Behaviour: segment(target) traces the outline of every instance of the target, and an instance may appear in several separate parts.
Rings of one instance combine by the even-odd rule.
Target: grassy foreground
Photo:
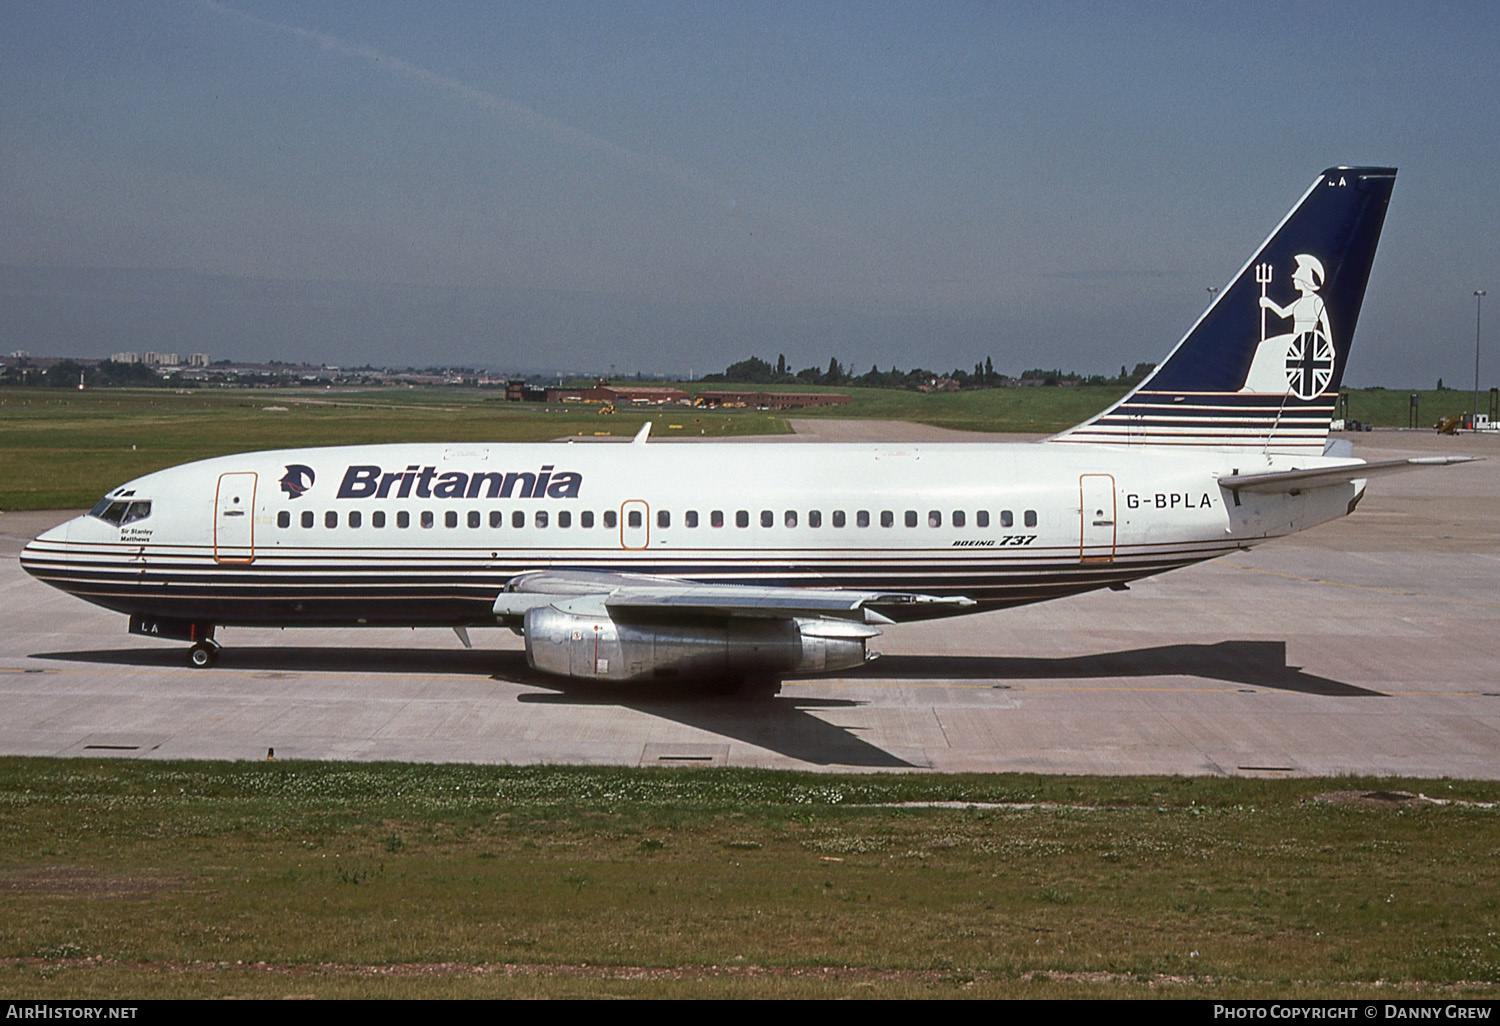
[[[1000,776],[835,776],[725,770],[633,770],[305,763],[94,762],[0,759],[0,990],[6,997],[953,996],[1486,996],[1500,992],[1499,785],[1484,782]],[[1397,787],[1449,802],[1393,801]],[[992,803],[938,808],[902,802]]]

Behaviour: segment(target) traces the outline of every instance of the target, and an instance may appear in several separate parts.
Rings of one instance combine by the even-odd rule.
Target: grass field
[[[140,474],[196,459],[242,451],[305,446],[408,441],[535,441],[582,435],[632,435],[648,416],[663,437],[779,434],[789,430],[784,416],[756,410],[701,411],[672,407],[602,416],[595,407],[506,404],[491,390],[420,388],[329,392],[238,390],[126,390],[0,389],[0,510],[70,508],[90,505],[109,489]],[[842,389],[853,401],[841,407],[796,412],[795,416],[905,420],[963,430],[1041,433],[1056,431],[1087,418],[1120,397],[1117,389],[1091,387],[1010,389],[936,394],[867,389]],[[1349,415],[1382,426],[1406,426],[1409,393],[1375,389],[1352,392]],[[1429,426],[1442,413],[1468,409],[1468,392],[1421,392],[1422,425]]]
[[[671,771],[288,763],[197,763],[0,759],[0,992],[8,997],[353,996],[1332,996],[1495,996],[1500,987],[1499,785],[1469,782],[807,775],[733,770]],[[1327,792],[1361,795],[1402,786],[1452,803],[1317,800]],[[935,807],[902,804],[941,801],[988,805]]]
[[[107,490],[135,476],[196,459],[260,449],[384,442],[463,441],[540,441],[569,436],[633,435],[648,415],[627,410],[605,417],[594,407],[568,407],[505,403],[490,392],[430,388],[328,393],[252,391],[68,390],[0,389],[0,510],[67,508],[91,505]],[[660,434],[713,436],[786,433],[786,421],[759,411],[714,412],[671,409],[650,414]]]

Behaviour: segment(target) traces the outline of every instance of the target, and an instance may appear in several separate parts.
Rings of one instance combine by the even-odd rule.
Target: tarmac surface
[[[884,657],[853,675],[789,682],[776,698],[744,699],[541,680],[526,667],[521,640],[507,631],[473,631],[474,651],[438,630],[221,630],[224,654],[211,670],[190,669],[182,645],[128,636],[124,617],[88,605],[27,578],[14,557],[29,538],[72,514],[65,512],[0,514],[0,754],[231,759],[293,758],[525,764],[724,765],[831,770],[1138,774],[1327,775],[1500,778],[1500,437],[1383,431],[1354,436],[1356,454],[1368,460],[1450,452],[1486,456],[1488,461],[1377,479],[1354,516],[1254,550],[1107,592],[1004,612],[889,628],[874,646]],[[931,440],[988,437],[885,422],[795,421],[799,438]]]

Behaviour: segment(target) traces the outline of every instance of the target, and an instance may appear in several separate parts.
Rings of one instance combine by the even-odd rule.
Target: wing
[[[668,577],[585,571],[533,571],[511,579],[494,603],[494,614],[503,623],[514,623],[532,608],[549,605],[574,608],[599,607],[609,615],[668,618],[676,616],[710,615],[775,619],[796,618],[837,619],[868,623],[894,623],[881,609],[944,607],[957,611],[975,606],[973,599],[893,592],[697,583]]]

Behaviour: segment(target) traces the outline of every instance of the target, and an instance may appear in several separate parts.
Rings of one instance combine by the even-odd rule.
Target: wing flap
[[[779,618],[798,617],[835,619],[869,623],[892,623],[879,607],[944,606],[960,609],[975,606],[973,599],[908,593],[725,584],[705,584],[666,577],[583,571],[538,571],[517,576],[497,597],[492,611],[501,619],[521,616],[530,608],[587,598],[596,600],[611,614],[656,615],[666,617],[704,615]]]

